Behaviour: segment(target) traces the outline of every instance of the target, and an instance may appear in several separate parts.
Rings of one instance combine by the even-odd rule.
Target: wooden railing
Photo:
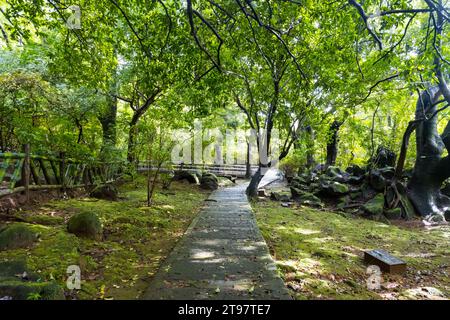
[[[61,189],[83,187],[91,186],[111,182],[118,178],[123,171],[124,166],[121,162],[109,163],[104,163],[96,161],[88,163],[71,159],[65,158],[64,153],[60,153],[59,157],[44,156],[31,154],[28,145],[24,145],[24,153],[14,153],[12,152],[0,153],[0,197],[23,191],[28,199],[30,190],[57,189]]]

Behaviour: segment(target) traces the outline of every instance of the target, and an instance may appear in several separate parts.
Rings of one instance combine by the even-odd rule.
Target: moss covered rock
[[[291,196],[289,192],[271,192],[270,197],[271,200],[278,201],[286,202],[290,201],[290,196]]]
[[[321,199],[316,196],[310,193],[305,192],[305,193],[297,198],[297,202],[298,201],[302,204],[317,207],[322,207],[323,205]]]
[[[55,282],[32,282],[13,279],[0,282],[0,297],[9,297],[15,300],[65,300],[63,289]]]
[[[174,172],[173,180],[178,181],[187,181],[192,184],[198,184],[199,182],[199,180],[196,174],[194,173],[183,170],[179,170]]]
[[[2,230],[0,233],[0,250],[4,250],[20,248],[25,248],[31,246],[38,239],[38,235],[26,224],[22,223],[15,223]]]
[[[105,185],[97,186],[92,192],[91,190],[90,196],[99,199],[107,200],[112,201],[116,201],[118,197],[118,192],[117,188],[113,185],[109,184]]]
[[[67,225],[67,229],[69,233],[72,233],[79,237],[89,238],[91,239],[100,240],[102,237],[102,226],[100,221],[96,214],[91,212],[80,213],[75,215],[70,218]]]
[[[202,189],[211,190],[215,190],[218,188],[218,184],[219,185],[217,176],[211,173],[204,173],[201,178],[200,182],[200,186]]]
[[[380,215],[383,213],[384,207],[384,195],[382,194],[378,194],[364,205],[363,208],[365,212],[371,215]]]
[[[386,218],[392,220],[401,219],[402,215],[402,209],[400,207],[389,210],[386,210],[385,213]]]

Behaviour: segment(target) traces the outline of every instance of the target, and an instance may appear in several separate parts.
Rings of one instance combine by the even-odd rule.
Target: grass
[[[420,289],[426,287],[437,288],[446,298],[450,298],[450,253],[448,249],[450,234],[450,228],[446,226],[430,230],[390,225],[366,219],[345,217],[332,212],[323,211],[305,207],[283,208],[276,202],[265,201],[253,204],[259,226],[277,263],[280,274],[284,279],[293,297],[297,299],[392,299],[423,298],[427,296],[413,295],[414,289],[424,295],[434,289]],[[376,248],[383,249],[406,261],[408,266],[407,272],[404,276],[383,274],[381,289],[372,291],[367,289],[366,281],[369,275],[365,273],[367,267],[363,262],[363,251]]]
[[[20,217],[24,218],[33,230],[40,235],[38,243],[28,249],[7,250],[0,253],[0,261],[26,259],[29,270],[40,275],[43,281],[55,279],[65,288],[66,270],[69,265],[79,265],[82,273],[81,291],[68,292],[78,299],[137,299],[147,286],[149,278],[156,272],[160,264],[183,234],[201,206],[209,193],[196,186],[174,182],[168,190],[156,190],[153,207],[146,207],[145,177],[138,177],[136,181],[125,184],[119,187],[120,200],[116,202],[86,198],[51,201],[32,210],[19,212]],[[82,212],[95,212],[103,224],[104,233],[102,241],[82,239],[68,233],[66,229],[67,220],[73,215]]]

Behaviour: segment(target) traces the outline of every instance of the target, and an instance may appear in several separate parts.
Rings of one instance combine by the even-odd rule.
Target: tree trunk
[[[306,126],[305,130],[307,134],[307,144],[306,163],[306,167],[309,169],[313,168],[315,164],[314,151],[314,141],[315,137],[314,132],[311,126]]]
[[[137,160],[136,157],[136,143],[137,129],[136,124],[130,124],[128,139],[127,159],[130,164],[135,164]]]
[[[99,120],[101,124],[103,132],[103,142],[102,149],[108,146],[116,146],[116,129],[117,107],[118,99],[115,97],[110,97],[108,103],[108,108],[104,113],[99,116]]]
[[[327,143],[327,145],[326,166],[333,166],[335,165],[337,156],[338,148],[339,130],[342,123],[336,120],[331,124],[330,129],[330,131],[331,135]]]
[[[246,163],[246,170],[245,177],[246,179],[250,179],[251,175],[251,171],[250,154],[250,144],[251,143],[247,142],[247,146]]]
[[[258,193],[258,187],[259,183],[262,179],[264,176],[264,174],[262,172],[262,168],[261,164],[258,168],[258,169],[252,177],[250,182],[246,190],[246,192],[247,196],[252,197],[256,197]]]
[[[443,183],[446,179],[450,177],[450,160],[449,156],[442,158],[444,149],[450,150],[450,120],[441,137],[438,133],[437,126],[438,121],[437,115],[427,120],[421,121],[417,124],[416,135],[417,155],[412,178],[408,184],[408,194],[418,214],[427,218],[433,217],[433,219],[442,220],[447,213],[447,220],[450,207],[450,198],[442,194],[440,190]],[[424,91],[418,101],[416,109],[416,120],[424,118],[424,110],[429,118],[436,112],[437,106],[433,105],[438,97],[430,97],[429,93]],[[430,94],[435,95],[437,89],[432,89]]]

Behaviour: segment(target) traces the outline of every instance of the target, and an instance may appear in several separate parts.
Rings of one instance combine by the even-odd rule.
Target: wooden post
[[[38,158],[39,165],[44,177],[45,181],[47,185],[51,185],[52,183],[52,182],[45,166],[44,161],[42,158]]]
[[[65,156],[64,152],[60,152],[60,171],[59,169],[60,177],[60,183],[62,187],[61,188],[64,193],[65,191],[66,184],[65,173]]]
[[[29,190],[30,178],[30,145],[26,143],[23,147],[25,156],[24,155],[24,160],[22,170],[22,178],[24,189],[27,204],[29,202],[30,198]]]

